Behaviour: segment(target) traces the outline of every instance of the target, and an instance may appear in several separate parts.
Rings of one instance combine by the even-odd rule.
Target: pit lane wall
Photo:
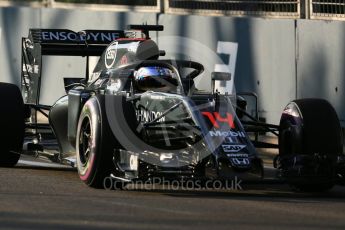
[[[14,82],[19,85],[21,63],[20,54],[20,40],[22,36],[27,36],[28,29],[33,27],[48,28],[68,28],[76,31],[84,29],[114,29],[123,28],[130,23],[164,24],[165,31],[159,33],[160,37],[158,41],[160,48],[167,51],[167,58],[174,57],[180,57],[195,60],[205,64],[206,73],[197,79],[197,87],[201,89],[210,89],[210,72],[216,70],[229,70],[233,75],[237,92],[252,91],[258,94],[260,115],[271,123],[279,123],[281,111],[288,102],[296,98],[309,97],[319,97],[327,99],[334,105],[345,127],[345,105],[343,101],[345,88],[345,22],[331,21],[280,19],[241,18],[227,17],[215,17],[126,12],[113,12],[78,10],[48,9],[44,8],[36,9],[21,7],[23,8],[0,8],[0,46],[1,50],[0,63],[0,81]],[[85,60],[81,58],[62,57],[58,58],[44,58],[44,77],[41,98],[42,103],[50,104],[64,93],[62,77],[82,77],[85,73]]]

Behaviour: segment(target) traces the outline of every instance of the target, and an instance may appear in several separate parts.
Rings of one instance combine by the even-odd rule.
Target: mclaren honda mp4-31
[[[279,177],[297,189],[312,191],[326,190],[338,183],[343,183],[345,174],[342,132],[336,112],[328,102],[322,99],[300,99],[290,102],[283,111],[279,125],[267,124],[259,121],[256,107],[254,114],[249,114],[246,109],[248,98],[253,97],[257,101],[255,93],[220,94],[214,87],[216,81],[228,81],[232,78],[229,73],[213,72],[208,75],[212,89],[207,92],[198,90],[193,82],[204,70],[204,65],[190,60],[163,60],[164,53],[149,36],[149,32],[163,30],[163,26],[139,25],[131,25],[129,30],[86,30],[77,33],[69,30],[37,29],[30,29],[28,37],[22,39],[22,67],[21,90],[13,84],[0,83],[0,94],[1,112],[0,116],[1,138],[0,165],[8,167],[16,165],[21,154],[32,154],[58,163],[71,165],[77,168],[81,180],[91,187],[103,186],[104,178],[110,177],[117,181],[129,182],[139,180],[149,180],[154,177],[209,179],[227,180],[238,177],[244,180],[263,179],[263,163],[255,148],[279,148],[279,153],[274,162]],[[86,76],[82,78],[64,78],[66,95],[57,100],[52,106],[40,104],[42,60],[45,55],[82,56],[86,58]],[[278,136],[278,144],[260,142],[257,137],[259,132],[268,132]],[[92,73],[88,73],[90,56],[98,56],[99,60]],[[47,117],[49,122],[45,124],[38,121],[38,115]]]

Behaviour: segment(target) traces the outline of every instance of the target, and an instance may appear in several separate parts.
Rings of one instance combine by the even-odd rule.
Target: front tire
[[[81,112],[77,128],[76,146],[77,158],[77,167],[80,178],[84,183],[91,187],[99,188],[103,186],[104,179],[110,175],[113,164],[112,160],[114,148],[114,140],[112,137],[111,131],[109,127],[105,113],[104,104],[104,96],[93,96],[85,104]]]
[[[0,157],[0,166],[5,167],[12,167],[16,165],[20,157],[20,154],[22,151],[25,130],[24,109],[24,105],[22,97],[19,89],[16,85],[7,83],[0,83],[0,104],[1,108],[0,119],[0,144],[1,148]]]
[[[336,157],[343,154],[343,140],[341,126],[335,110],[330,103],[322,99],[301,99],[290,102],[286,107],[281,118],[279,134],[279,148],[280,168],[283,173],[283,177],[286,177],[288,183],[294,188],[301,191],[314,192],[319,192],[326,191],[332,188],[335,183],[336,161]]]

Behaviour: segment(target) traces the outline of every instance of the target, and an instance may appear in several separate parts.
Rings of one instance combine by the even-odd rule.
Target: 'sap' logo
[[[240,151],[246,147],[246,145],[222,145],[223,151],[227,153],[235,153]]]

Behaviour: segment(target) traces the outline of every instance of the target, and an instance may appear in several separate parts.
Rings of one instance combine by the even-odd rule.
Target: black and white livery
[[[149,36],[149,31],[163,31],[163,26],[139,25],[131,25],[129,30],[86,30],[77,33],[69,30],[31,29],[28,37],[22,39],[22,69],[21,90],[15,85],[0,82],[0,101],[2,109],[0,114],[1,142],[0,165],[9,167],[16,165],[21,154],[34,154],[62,164],[68,164],[77,167],[80,179],[88,185],[94,187],[102,187],[105,178],[111,177],[115,180],[126,182],[138,180],[149,180],[153,177],[212,179],[228,180],[237,177],[250,180],[263,178],[263,163],[255,148],[279,148],[279,153],[274,162],[274,166],[279,169],[279,176],[298,189],[312,191],[326,190],[338,183],[344,183],[345,170],[341,127],[336,112],[327,101],[320,99],[301,99],[290,102],[283,111],[279,125],[266,124],[259,121],[257,114],[251,115],[246,111],[248,96],[257,100],[255,93],[220,94],[213,86],[211,92],[199,91],[194,84],[194,79],[204,72],[203,64],[189,60],[171,60],[163,59],[164,53]],[[45,55],[82,56],[87,60],[86,76],[81,78],[64,78],[66,94],[51,106],[40,104],[40,96],[42,65],[42,59]],[[260,142],[257,137],[259,132],[269,132],[279,137],[279,145]],[[209,77],[211,85],[216,81],[229,81],[231,77],[229,73],[213,72]],[[99,60],[93,72],[88,74],[90,56],[100,56]],[[38,123],[38,113],[45,116],[50,120],[48,124]]]

